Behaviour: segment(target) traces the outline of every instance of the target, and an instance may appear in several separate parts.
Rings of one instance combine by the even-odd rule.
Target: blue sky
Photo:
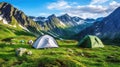
[[[78,16],[84,18],[95,18],[99,17],[106,16],[109,14],[118,7],[120,6],[120,0],[0,0],[0,2],[7,2],[11,4],[17,8],[23,11],[26,15],[33,16],[48,16],[52,14],[56,14],[57,16],[67,13],[72,16]]]

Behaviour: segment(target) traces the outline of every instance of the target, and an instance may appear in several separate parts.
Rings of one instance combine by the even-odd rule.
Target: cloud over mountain
[[[63,0],[59,0],[61,1],[54,2],[48,5],[47,8],[50,9],[56,9],[58,10],[70,8],[72,7],[68,4],[69,3]]]
[[[120,3],[114,0],[91,0],[91,2],[89,4],[85,5],[80,5],[80,4],[76,2],[72,3],[74,2],[69,2],[66,0],[59,0],[59,1],[51,3],[46,7],[50,10],[60,10],[62,14],[63,13],[68,13],[70,15],[75,16],[79,16],[85,18],[89,18],[87,17],[91,18],[95,18],[103,16],[107,16],[109,14],[115,9],[120,6]]]

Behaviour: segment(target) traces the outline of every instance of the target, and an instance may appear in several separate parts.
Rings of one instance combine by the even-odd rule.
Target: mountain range
[[[47,17],[43,17],[39,16],[40,17],[29,16],[29,17],[26,15],[20,10],[19,10],[10,4],[8,3],[3,2],[1,3],[0,4],[0,25],[2,26],[7,25],[8,27],[12,27],[17,29],[21,29],[25,31],[29,32],[37,36],[39,36],[45,34],[49,34],[55,37],[70,38],[76,38],[76,39],[84,37],[86,35],[95,35],[101,38],[106,38],[110,39],[119,38],[120,34],[119,28],[120,30],[120,23],[119,25],[120,19],[120,7],[119,7],[109,15],[106,17],[102,17],[95,19],[89,18],[85,19],[75,16],[73,17],[67,14],[64,14],[60,16],[55,16],[57,15],[53,14]]]
[[[84,19],[76,16],[72,17],[70,15],[66,14],[60,15],[62,16],[57,16],[54,14],[51,15],[47,17],[43,17],[39,16],[39,17],[30,16],[28,17],[34,20],[34,21],[40,24],[41,27],[42,25],[44,32],[46,29],[47,33],[51,33],[58,36],[62,37],[63,36],[67,36],[65,35],[70,36],[71,36],[78,33],[79,32],[87,27],[91,26],[96,20],[97,22],[97,20],[90,18]],[[72,34],[69,34],[70,33]]]
[[[84,19],[76,16],[71,17],[70,15],[66,14],[64,14],[60,16],[56,16],[53,14],[49,16],[46,18],[47,17],[38,16],[40,17],[30,16],[28,17],[32,19],[35,21],[40,23],[45,22],[50,18],[54,16],[55,17],[59,19],[62,23],[61,24],[69,26],[73,26],[81,24],[86,22],[87,23],[94,23],[95,21],[99,21],[103,19],[103,17],[97,18],[98,19],[88,18]]]
[[[111,14],[106,17],[101,21],[100,20],[100,24],[99,21],[94,23],[93,25],[83,30],[79,33],[76,35],[75,34],[76,38],[81,38],[85,36],[86,35],[95,35],[101,38],[106,39],[114,39],[118,38],[116,39],[120,38],[120,7],[118,7],[118,8],[111,13]]]
[[[37,36],[39,36],[43,34],[49,34],[55,37],[65,37],[66,39],[66,35],[68,37],[73,35],[79,32],[81,32],[79,31],[91,25],[92,24],[91,22],[89,23],[85,22],[85,20],[81,18],[77,17],[72,17],[67,14],[65,14],[61,16],[57,17],[57,16],[53,14],[47,17],[48,18],[42,17],[37,17],[29,16],[29,17],[22,12],[23,11],[19,10],[10,4],[5,2],[1,2],[3,3],[0,3],[0,20],[2,24],[12,27],[17,28],[15,29],[19,28],[23,29],[25,31],[32,33]],[[94,20],[93,21],[94,23]]]

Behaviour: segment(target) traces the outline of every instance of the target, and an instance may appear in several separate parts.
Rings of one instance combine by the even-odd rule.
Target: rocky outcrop
[[[24,29],[37,35],[38,34],[40,34],[40,30],[39,32],[40,26],[29,18],[21,11],[14,7],[10,4],[5,2],[1,2],[3,3],[0,3],[0,14],[2,19],[1,20],[3,19],[3,23],[4,21],[5,20],[7,24],[12,25],[10,26],[20,27]]]

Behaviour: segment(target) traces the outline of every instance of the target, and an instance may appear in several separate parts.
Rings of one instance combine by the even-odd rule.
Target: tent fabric
[[[54,38],[48,35],[44,35],[42,36],[35,41],[33,45],[34,48],[47,48],[58,47],[57,43]]]
[[[86,36],[79,42],[78,46],[82,47],[91,48],[100,47],[104,47],[103,43],[102,42],[97,36],[88,35]]]

